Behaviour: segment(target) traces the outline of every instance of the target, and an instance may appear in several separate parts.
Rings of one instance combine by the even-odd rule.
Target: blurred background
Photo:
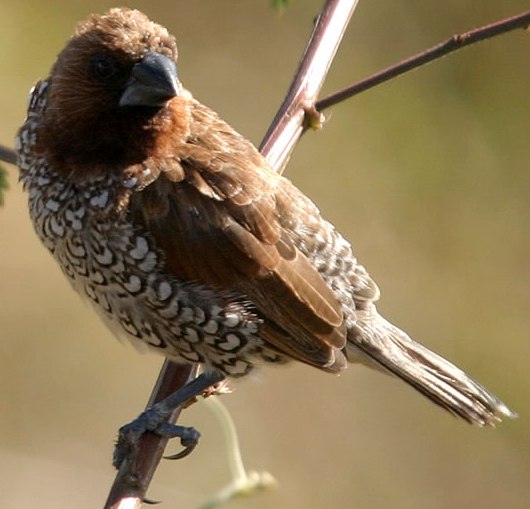
[[[530,498],[530,428],[527,421],[530,398],[530,252],[529,35],[521,30],[468,49],[334,107],[323,131],[306,134],[291,161],[286,174],[318,204],[323,212],[352,242],[357,254],[382,288],[381,312],[437,352],[456,362],[519,412],[521,418],[492,429],[475,429],[451,417],[401,383],[355,365],[338,379],[304,366],[264,370],[255,378],[235,383],[235,393],[223,399],[237,423],[247,466],[273,472],[281,487],[250,500],[233,502],[232,507],[379,508],[524,508]],[[81,302],[33,232],[15,168],[9,167],[10,188],[0,213],[0,489],[5,507],[92,508],[102,506],[114,474],[110,461],[116,429],[141,411],[158,373],[162,360],[154,355],[142,355],[114,340],[91,310]],[[283,97],[322,1],[297,1],[280,17],[265,0],[128,1],[178,36],[180,52],[179,74],[187,88],[258,144]],[[529,5],[520,1],[449,0],[445,2],[361,0],[323,90],[328,93],[453,35],[516,13]],[[78,19],[113,6],[112,2],[91,0],[0,2],[0,142],[12,147],[14,134],[24,118],[28,90],[37,79],[45,76]],[[201,446],[186,461],[162,463],[148,496],[165,502],[164,507],[194,508],[229,480],[221,431],[209,410],[199,403],[185,413],[181,422],[203,431]]]

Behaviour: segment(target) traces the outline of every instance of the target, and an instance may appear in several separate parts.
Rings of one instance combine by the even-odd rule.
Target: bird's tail
[[[385,370],[399,377],[441,407],[475,425],[482,426],[493,426],[504,417],[516,418],[517,414],[512,411],[500,400],[454,365],[413,340],[405,333],[374,312],[369,314],[360,313],[359,320],[348,332],[348,344],[345,350],[349,361],[359,361]]]

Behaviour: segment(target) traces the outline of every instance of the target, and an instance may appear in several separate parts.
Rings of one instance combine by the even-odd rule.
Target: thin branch
[[[306,114],[311,113],[316,99],[347,26],[357,4],[357,0],[327,0],[323,9],[316,21],[314,29],[288,92],[260,146],[260,150],[267,159],[271,167],[281,174],[295,146],[305,129],[306,119]]]
[[[15,165],[16,164],[17,156],[15,150],[12,149],[2,145],[0,145],[0,161]]]
[[[454,35],[447,40],[427,50],[417,54],[360,81],[342,90],[332,94],[318,101],[315,105],[316,111],[321,111],[344,100],[396,77],[465,47],[517,29],[528,29],[530,24],[530,10],[518,15],[498,21],[464,33]]]

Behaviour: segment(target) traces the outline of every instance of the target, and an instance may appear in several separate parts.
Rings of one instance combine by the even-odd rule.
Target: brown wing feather
[[[325,369],[338,370],[342,368],[340,349],[346,344],[341,307],[330,289],[309,261],[296,248],[290,237],[291,233],[281,226],[276,200],[277,184],[281,178],[271,171],[254,147],[211,113],[210,131],[201,126],[201,135],[181,149],[181,163],[185,176],[181,182],[172,182],[165,178],[163,172],[157,180],[131,198],[131,210],[136,222],[150,231],[165,254],[167,269],[178,278],[199,281],[235,290],[248,296],[267,321],[263,334],[272,347],[302,361]],[[157,209],[159,213],[149,213],[153,208],[144,208],[142,203],[155,201],[168,204]],[[205,108],[199,104],[196,116],[204,120]]]

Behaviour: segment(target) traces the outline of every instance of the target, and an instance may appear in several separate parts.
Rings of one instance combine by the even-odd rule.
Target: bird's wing
[[[178,164],[174,161],[167,177],[162,166],[159,178],[131,198],[131,213],[135,222],[149,231],[164,254],[168,272],[181,279],[197,281],[236,291],[246,295],[264,317],[266,324],[262,333],[272,347],[304,362],[326,369],[341,369],[338,350],[345,346],[345,332],[341,307],[331,290],[311,263],[298,249],[286,224],[303,222],[303,207],[296,205],[297,196],[287,196],[294,187],[282,185],[283,179],[274,173],[254,147],[208,110],[202,106],[199,115],[214,115],[201,121],[187,144],[178,150]],[[176,172],[175,165],[181,166]]]

